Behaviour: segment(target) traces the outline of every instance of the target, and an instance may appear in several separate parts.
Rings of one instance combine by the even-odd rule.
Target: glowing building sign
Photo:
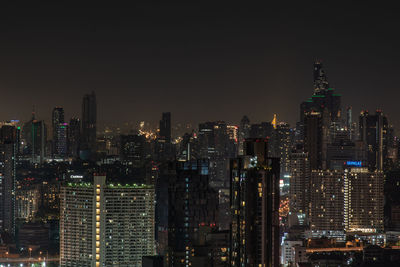
[[[348,166],[358,167],[362,167],[362,162],[360,161],[347,161],[346,164]]]

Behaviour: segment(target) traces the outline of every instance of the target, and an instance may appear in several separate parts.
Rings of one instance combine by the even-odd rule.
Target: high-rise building
[[[106,184],[106,176],[95,176],[93,183],[70,183],[61,187],[60,206],[60,266],[141,266],[143,256],[150,256],[155,254],[154,233],[154,187],[145,185],[132,185]]]
[[[66,123],[60,123],[57,127],[57,138],[55,144],[55,156],[64,157],[67,155],[68,149],[68,139],[67,141],[68,133],[68,124]]]
[[[243,155],[243,146],[245,139],[249,138],[250,136],[250,121],[249,119],[246,115],[241,119],[238,132],[238,155]]]
[[[120,158],[122,162],[128,165],[132,166],[139,167],[144,165],[145,153],[145,143],[146,141],[144,136],[142,135],[121,135],[120,138],[120,146],[121,144],[120,153]]]
[[[235,156],[236,152],[234,149],[230,149],[233,142],[228,135],[227,124],[222,121],[217,121],[213,122],[199,123],[199,128],[198,137],[200,157],[205,159],[209,159],[210,167],[209,172],[211,185],[216,188],[229,188],[229,180],[227,176],[228,163],[227,159]]]
[[[325,169],[326,167],[327,148],[329,133],[329,124],[328,119],[326,113],[327,110],[325,108],[324,113],[316,112],[312,112],[305,114],[304,119],[304,151],[309,155],[311,169]]]
[[[82,150],[88,150],[93,153],[96,152],[97,146],[96,148],[97,137],[96,133],[97,127],[97,109],[96,96],[94,92],[90,94],[86,94],[83,99],[82,106]]]
[[[367,165],[370,170],[383,170],[385,161],[387,156],[387,149],[388,151],[387,143],[388,121],[386,117],[380,110],[377,110],[375,115],[368,114],[368,111],[362,111],[360,115],[359,122],[359,134],[360,140],[364,142],[364,144],[367,156]]]
[[[305,225],[308,223],[309,215],[310,192],[311,176],[311,172],[309,159],[307,153],[296,151],[291,153],[290,160],[290,166],[291,174],[290,172],[289,195],[289,205],[290,209],[289,218],[289,225]]]
[[[9,234],[13,237],[15,234],[15,186],[16,164],[16,145],[14,142],[6,141],[0,143],[0,230]]]
[[[68,154],[76,159],[79,155],[80,144],[81,134],[81,124],[79,119],[77,118],[71,118],[68,129]]]
[[[32,118],[29,122],[25,123],[22,130],[22,136],[26,143],[26,149],[25,153],[32,155],[32,162],[43,162],[46,154],[47,132],[47,128],[45,123],[43,120],[39,121],[35,119],[35,113],[33,113]]]
[[[65,155],[66,151],[65,152],[66,144],[65,140],[66,136],[66,133],[64,134],[65,131],[61,130],[60,128],[64,126],[65,128],[64,121],[64,109],[61,107],[56,107],[53,109],[52,116],[52,137],[53,147],[52,151],[53,155]]]
[[[272,133],[272,137],[270,139],[271,146],[270,147],[271,152],[270,154],[274,157],[280,158],[280,168],[281,168],[280,172],[281,178],[285,179],[289,175],[290,171],[289,164],[290,166],[290,152],[292,147],[293,141],[293,132],[289,125],[285,122],[277,123]]]
[[[40,193],[38,187],[24,187],[18,186],[16,190],[15,205],[15,218],[19,219],[23,219],[29,221],[33,219],[35,215],[38,210],[40,203]]]
[[[171,113],[169,112],[163,112],[162,114],[162,118],[160,121],[160,126],[159,124],[160,130],[159,135],[161,140],[162,139],[165,140],[166,143],[171,143]]]
[[[314,90],[315,94],[317,94],[326,90],[329,88],[329,84],[324,70],[321,62],[317,60],[314,64],[313,76],[314,82]]]
[[[218,192],[213,189],[209,186],[209,165],[208,160],[191,160],[193,161],[179,162],[177,164],[175,177],[171,177],[169,181],[168,193],[169,197],[168,202],[168,266],[178,267],[183,266],[185,267],[194,266],[194,262],[199,256],[204,254],[197,247],[205,242],[206,234],[212,229],[217,229]]]
[[[231,232],[230,266],[268,266],[275,267],[279,266],[279,246],[280,242],[279,237],[279,158],[268,158],[267,142],[263,139],[254,139],[245,141],[245,156],[231,160],[230,164],[231,190],[230,188],[232,221]]]
[[[314,64],[314,93],[312,97],[303,102],[300,107],[300,122],[302,122],[305,114],[311,112],[322,112],[326,108],[332,122],[339,121],[341,114],[341,95],[336,93],[334,89],[329,87],[326,75],[321,62],[317,60]]]
[[[369,171],[368,168],[362,167],[351,167],[351,166],[344,171],[344,224],[346,232],[356,232],[373,233],[383,231],[384,193],[384,175],[383,171],[376,170],[374,171]],[[349,164],[357,165],[361,165],[361,162],[353,161]]]
[[[344,168],[340,170],[313,170],[311,174],[310,228],[314,231],[336,231],[357,232],[372,233],[383,231],[383,195],[384,173],[378,170],[372,171],[362,165],[362,161],[347,161]]]
[[[344,231],[344,205],[344,179],[342,170],[312,170],[311,174],[310,211],[310,229],[314,231]]]

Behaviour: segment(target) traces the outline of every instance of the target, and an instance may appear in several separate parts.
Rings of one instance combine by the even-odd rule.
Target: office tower
[[[73,156],[71,157],[77,158],[79,155],[80,146],[81,130],[81,124],[79,119],[77,118],[71,118],[68,129],[68,143],[67,148],[68,146],[68,155]]]
[[[163,114],[162,112],[162,117],[159,124],[159,132],[158,137],[156,141],[155,153],[156,153],[154,158],[160,161],[173,160],[175,160],[175,156],[176,154],[175,149],[176,145],[172,143],[171,134],[171,113],[169,112],[164,112]]]
[[[344,201],[344,182],[343,171],[339,170],[312,170],[311,173],[310,214],[310,229],[314,231],[344,231],[344,209],[343,205]]]
[[[312,112],[305,114],[304,119],[304,150],[309,156],[311,169],[325,169],[326,167],[327,147],[329,135],[329,119],[327,115],[327,110],[325,109],[323,113],[317,112]]]
[[[178,267],[181,266],[194,266],[194,262],[198,260],[199,256],[204,255],[199,247],[205,242],[206,234],[212,229],[217,227],[218,192],[213,189],[209,186],[209,165],[208,160],[193,160],[184,162],[177,162],[176,173],[175,177],[171,177],[169,181],[168,194],[168,266]]]
[[[244,115],[240,122],[238,133],[238,155],[243,155],[243,146],[245,139],[249,138],[250,136],[250,122],[249,118],[245,115]]]
[[[215,188],[228,188],[229,180],[227,176],[228,162],[227,158],[233,157],[236,153],[231,149],[230,149],[232,141],[229,137],[226,123],[222,121],[218,121],[214,122],[199,123],[198,141],[199,145],[199,158],[209,159],[210,167],[209,171],[210,179],[210,184]]]
[[[351,141],[355,141],[356,137],[356,124],[353,120],[352,109],[352,107],[348,107],[346,113],[346,130],[347,130],[349,134],[349,138]]]
[[[145,144],[146,140],[143,135],[120,135],[120,158],[123,163],[127,165],[135,167],[139,167],[144,165],[145,155]]]
[[[308,223],[309,215],[310,192],[311,176],[311,172],[309,159],[308,154],[300,151],[295,151],[291,153],[290,160],[290,166],[291,174],[290,172],[289,195],[289,205],[290,209],[289,218],[289,225],[305,225]]]
[[[162,119],[160,120],[160,124],[159,126],[160,130],[159,134],[159,138],[164,140],[167,143],[171,143],[171,113],[169,112],[163,112],[162,115]]]
[[[82,106],[82,149],[84,150],[88,150],[92,153],[96,152],[97,146],[96,148],[97,137],[96,133],[97,127],[96,129],[97,117],[97,110],[96,97],[94,91],[90,94],[86,94],[83,99]]]
[[[334,89],[329,87],[329,85],[322,64],[319,60],[314,63],[314,94],[310,98],[305,101],[301,103],[300,110],[300,122],[302,122],[306,113],[313,112],[322,112],[326,108],[332,122],[339,122],[341,115],[341,95],[336,93]]]
[[[57,138],[55,144],[55,151],[54,156],[63,157],[64,157],[67,155],[68,149],[68,142],[67,138],[68,132],[68,124],[66,123],[60,123],[57,127],[57,135],[56,133]]]
[[[360,140],[364,142],[365,148],[367,155],[367,165],[370,170],[383,170],[385,161],[387,157],[387,141],[388,121],[386,117],[380,110],[377,110],[375,115],[368,114],[368,111],[362,111],[359,118],[359,130]]]
[[[1,232],[5,232],[12,236],[16,235],[15,234],[15,186],[16,164],[16,147],[15,143],[9,141],[5,141],[0,143],[0,228]]]
[[[362,162],[357,162],[351,161],[344,172],[344,224],[346,232],[361,232],[368,233],[383,232],[384,191],[384,172],[379,170],[371,171],[366,168],[360,166]]]
[[[313,76],[314,82],[314,90],[315,94],[317,94],[326,90],[329,88],[329,84],[324,70],[321,62],[317,60],[314,64]]]
[[[66,148],[65,140],[66,136],[65,131],[60,130],[61,127],[65,126],[64,123],[64,109],[61,107],[56,107],[53,109],[52,116],[52,137],[53,147],[52,151],[53,155],[65,155],[66,151],[63,150]]]
[[[222,121],[216,121],[214,122],[207,122],[199,124],[199,128],[198,137],[200,145],[200,156],[203,158],[227,157],[227,150],[229,139],[229,137],[226,123]]]
[[[281,178],[284,179],[289,175],[290,171],[289,167],[290,163],[290,152],[292,147],[293,141],[293,132],[288,123],[280,122],[275,124],[276,125],[272,133],[270,140],[271,145],[270,147],[271,153],[269,154],[275,157],[280,158],[280,169],[281,167],[280,174]]]
[[[46,154],[47,133],[47,129],[46,125],[44,121],[39,121],[35,119],[35,115],[33,112],[32,118],[29,122],[25,123],[22,130],[22,136],[26,143],[27,147],[26,153],[32,155],[32,161],[36,163],[42,163]]]
[[[247,139],[245,145],[245,156],[236,159],[232,159],[230,163],[231,191],[231,208],[232,220],[231,233],[230,266],[270,266],[275,267],[279,266],[279,188],[279,158],[268,158],[267,142],[263,139]]]
[[[95,176],[93,183],[70,183],[61,187],[60,206],[60,266],[141,266],[143,256],[150,256],[155,254],[154,237],[154,187],[145,185],[132,185],[106,184],[106,176]]]

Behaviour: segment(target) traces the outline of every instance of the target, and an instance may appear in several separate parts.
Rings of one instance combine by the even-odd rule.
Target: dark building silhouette
[[[245,145],[245,156],[236,159],[232,159],[230,163],[231,190],[231,210],[232,218],[231,233],[230,266],[266,266],[279,267],[279,191],[279,158],[271,158],[267,157],[268,153],[267,141],[262,139],[247,139]]]
[[[323,121],[322,114],[318,112],[312,112],[314,113],[309,113],[304,116],[304,151],[309,155],[310,165],[311,169],[322,169],[324,164],[323,163],[324,136],[323,131]]]
[[[68,129],[68,154],[76,159],[79,155],[80,144],[81,134],[81,123],[79,119],[77,118],[71,118]]]
[[[142,166],[144,164],[145,154],[145,143],[146,141],[144,136],[142,135],[121,135],[120,138],[120,145],[121,143],[120,152],[120,158],[122,162],[128,165],[138,167]]]
[[[164,258],[161,256],[144,256],[142,259],[142,267],[163,267],[164,265]]]
[[[12,236],[16,235],[15,234],[15,186],[16,164],[16,144],[12,141],[7,140],[0,142],[0,231],[5,232]]]
[[[336,93],[335,93],[334,89],[329,87],[329,84],[321,62],[317,61],[314,64],[314,94],[309,98],[305,101],[301,103],[300,110],[300,122],[302,122],[306,113],[313,112],[322,112],[326,108],[332,121],[335,122],[340,119],[341,111],[341,95]]]
[[[166,140],[164,141],[167,143],[171,143],[171,113],[169,112],[165,112],[163,113],[162,114],[162,119],[160,120],[160,124],[159,126],[160,130],[159,135],[160,139]]]
[[[191,266],[199,255],[204,255],[198,246],[205,242],[206,234],[212,229],[217,227],[216,220],[217,220],[218,192],[212,189],[209,185],[209,163],[207,159],[194,161],[178,162],[176,169],[176,176],[170,178],[168,190],[169,199],[168,200],[168,266],[172,266],[176,267],[183,266]]]
[[[45,123],[42,119],[41,121],[35,119],[35,113],[33,113],[32,118],[29,122],[25,123],[22,130],[22,134],[23,138],[26,142],[26,147],[25,154],[31,154],[33,162],[43,162],[44,158],[46,154],[47,132],[47,128]]]
[[[251,124],[250,129],[249,138],[262,138],[271,137],[273,131],[273,127],[271,123],[269,122],[262,122],[259,124]]]
[[[249,138],[250,136],[250,131],[251,127],[249,118],[245,115],[244,115],[240,122],[238,133],[238,155],[243,155],[243,146],[245,139]]]
[[[86,94],[83,99],[82,106],[82,149],[84,150],[88,150],[92,153],[96,152],[96,145],[97,139],[96,141],[97,119],[97,110],[96,97],[94,91],[90,94]]]
[[[64,119],[64,109],[61,107],[56,107],[53,109],[52,116],[52,145],[53,143],[52,150],[53,156],[56,155],[60,156],[61,155],[66,155],[67,151],[67,144],[66,139],[67,135],[66,126]]]
[[[380,110],[377,110],[375,115],[369,114],[368,111],[362,111],[359,118],[359,130],[360,140],[364,142],[366,152],[368,168],[372,170],[376,169],[379,170],[383,170],[385,161],[387,157],[387,143],[388,121],[386,117]]]
[[[227,176],[227,171],[229,162],[228,159],[236,156],[236,149],[233,141],[229,139],[227,124],[223,121],[217,121],[213,122],[205,122],[199,124],[198,138],[200,158],[207,158],[210,162],[210,181],[212,186],[216,188],[224,187],[228,188],[229,184],[229,180]]]

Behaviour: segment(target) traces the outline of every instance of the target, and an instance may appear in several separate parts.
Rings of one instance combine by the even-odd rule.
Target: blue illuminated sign
[[[362,162],[360,161],[347,161],[346,164],[347,166],[362,167]]]

